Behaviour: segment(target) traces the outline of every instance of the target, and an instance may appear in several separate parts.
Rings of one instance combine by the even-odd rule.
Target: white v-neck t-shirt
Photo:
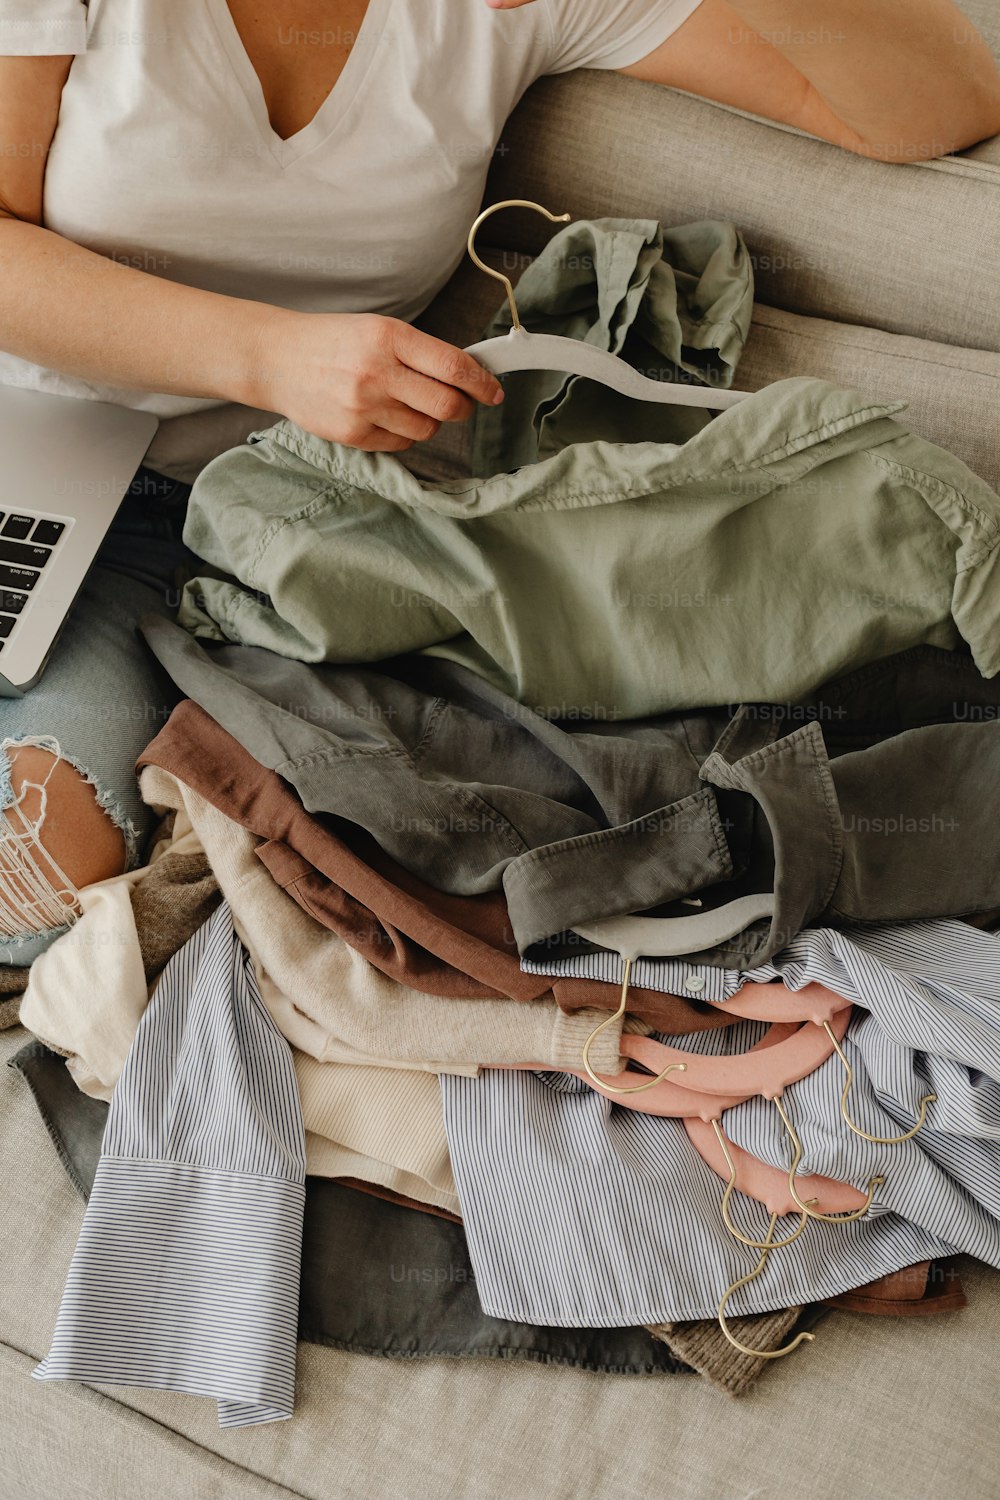
[[[0,55],[74,54],[46,169],[43,210],[46,227],[98,253],[183,284],[304,311],[376,312],[411,321],[429,304],[464,256],[467,230],[479,211],[490,161],[512,108],[537,77],[583,67],[622,68],[649,54],[685,21],[701,0],[541,0],[512,11],[494,11],[481,0],[371,0],[342,73],[312,121],[284,142],[269,124],[264,95],[225,0],[68,0],[0,0]],[[166,474],[189,480],[213,457],[261,424],[261,413],[233,404],[116,388],[79,380],[0,352],[0,381],[122,402],[157,413],[162,424],[146,461]]]

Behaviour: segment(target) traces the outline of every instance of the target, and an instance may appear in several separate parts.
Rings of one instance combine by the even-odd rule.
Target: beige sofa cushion
[[[670,225],[712,216],[730,219],[740,228],[754,257],[759,301],[784,310],[977,349],[1000,351],[1000,137],[958,156],[926,163],[890,164],[861,159],[803,133],[670,89],[603,72],[582,72],[541,80],[528,91],[503,131],[483,202],[525,197],[579,218],[607,215],[655,217]],[[514,209],[492,221],[487,238],[496,246],[536,253],[554,231],[540,216]],[[995,0],[967,0],[964,9],[1000,54],[1000,7]]]

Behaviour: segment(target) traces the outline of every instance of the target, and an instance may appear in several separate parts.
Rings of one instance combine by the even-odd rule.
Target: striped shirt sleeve
[[[216,1397],[220,1428],[286,1420],[293,1415],[298,1305],[306,1174],[304,1127],[291,1050],[265,1010],[249,958],[235,934],[230,908],[226,902],[169,962],[140,1021],[110,1106],[94,1181],[65,1286],[49,1353],[32,1372],[34,1378],[135,1386]]]

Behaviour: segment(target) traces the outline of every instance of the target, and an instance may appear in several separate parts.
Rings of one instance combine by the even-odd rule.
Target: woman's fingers
[[[396,402],[423,416],[424,422],[433,421],[434,431],[441,422],[459,421],[469,419],[477,403],[463,391],[433,379],[400,363],[395,369],[389,383],[388,395]],[[430,437],[430,431],[415,436]]]
[[[441,423],[422,410],[416,408],[408,402],[394,399],[395,381],[392,391],[387,390],[381,400],[374,404],[368,415],[371,423],[377,429],[383,429],[413,442],[427,441],[435,435]]]
[[[392,351],[399,363],[445,386],[464,393],[473,400],[489,405],[496,404],[503,399],[503,389],[496,377],[462,350],[400,321],[389,322],[387,335]],[[436,420],[448,420],[452,418],[440,416]]]

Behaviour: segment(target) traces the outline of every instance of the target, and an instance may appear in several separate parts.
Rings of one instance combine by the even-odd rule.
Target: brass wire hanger
[[[774,906],[773,893],[738,898],[717,910],[679,918],[652,918],[629,915],[576,924],[572,930],[588,940],[617,952],[624,963],[622,991],[618,1009],[594,1029],[585,1042],[582,1053],[582,1062],[588,1078],[603,1091],[618,1095],[634,1094],[652,1088],[674,1071],[687,1071],[687,1063],[675,1060],[641,1085],[625,1088],[610,1084],[595,1073],[589,1061],[590,1049],[597,1036],[625,1014],[633,963],[642,954],[675,956],[697,951],[708,942],[739,932],[748,922],[773,915]],[[578,341],[565,340],[574,347]]]
[[[801,1332],[786,1346],[771,1351],[755,1349],[742,1343],[728,1328],[725,1317],[725,1309],[730,1298],[736,1291],[752,1282],[763,1272],[768,1256],[777,1245],[768,1243],[773,1234],[778,1215],[772,1212],[766,1240],[757,1264],[752,1271],[735,1281],[727,1288],[720,1301],[717,1316],[722,1331],[727,1340],[739,1351],[750,1356],[766,1359],[780,1358],[792,1352],[804,1342],[815,1342],[815,1335],[806,1331]]]
[[[624,1095],[640,1093],[656,1086],[672,1072],[685,1072],[687,1065],[682,1062],[671,1062],[659,1073],[640,1084],[627,1087],[616,1086],[599,1077],[590,1064],[589,1057],[591,1046],[602,1031],[624,1016],[628,997],[633,960],[630,956],[625,961],[621,997],[617,1010],[595,1028],[587,1038],[582,1051],[582,1060],[584,1068],[591,1081],[599,1085],[602,1092]]]
[[[845,1069],[846,1077],[840,1101],[840,1111],[845,1122],[855,1134],[874,1144],[900,1144],[915,1137],[925,1123],[927,1106],[937,1100],[937,1094],[932,1092],[924,1096],[920,1102],[917,1123],[908,1131],[900,1135],[889,1137],[876,1136],[859,1127],[851,1118],[847,1110],[847,1101],[853,1082],[853,1067],[837,1039],[831,1034],[831,1039],[835,1050]]]
[[[773,1236],[778,1215],[773,1213],[765,1241],[757,1242],[745,1236],[735,1227],[730,1215],[730,1207],[733,1194],[737,1186],[737,1169],[727,1141],[718,1120],[713,1118],[711,1122],[729,1171],[729,1178],[723,1193],[721,1208],[724,1223],[732,1237],[747,1247],[767,1251],[786,1247],[795,1241],[804,1230],[810,1217],[807,1209],[803,1206],[800,1224],[791,1235],[782,1240],[774,1241]],[[818,1200],[814,1198],[805,1201],[810,1205],[815,1204]],[[730,1293],[736,1286],[730,1288]]]
[[[524,207],[540,213],[554,223],[569,222],[570,213],[555,214],[531,200],[512,199],[497,202],[478,214],[469,231],[467,246],[470,257],[480,269],[504,285],[513,323],[509,333],[468,345],[465,351],[494,374],[533,369],[561,371],[590,378],[636,400],[720,410],[735,405],[752,392],[660,380],[643,375],[616,354],[579,339],[558,335],[530,333],[521,324],[511,281],[505,274],[489,266],[476,252],[475,237],[482,224],[497,211],[510,207]]]
[[[792,1160],[788,1170],[788,1183],[791,1196],[805,1215],[822,1222],[833,1223],[847,1223],[863,1217],[871,1207],[875,1189],[885,1181],[884,1175],[875,1175],[869,1179],[865,1202],[858,1209],[841,1214],[829,1214],[820,1212],[809,1206],[817,1200],[802,1201],[797,1192],[795,1182],[796,1170],[802,1158],[803,1152],[800,1140],[778,1095],[772,1099],[791,1141],[793,1150]]]

